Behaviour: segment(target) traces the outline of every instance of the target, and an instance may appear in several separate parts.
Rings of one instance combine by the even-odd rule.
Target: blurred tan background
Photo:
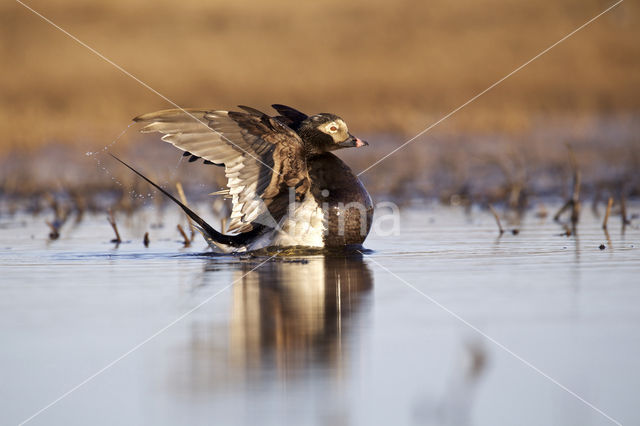
[[[112,0],[108,1],[28,0],[30,6],[180,106],[225,109],[244,104],[267,110],[271,103],[287,103],[309,113],[334,112],[344,117],[354,133],[372,142],[367,149],[340,152],[357,173],[614,3],[600,0],[522,1],[518,0],[348,1],[285,2],[281,1]],[[420,196],[467,194],[475,199],[501,199],[515,187],[539,194],[564,192],[569,184],[566,142],[573,145],[587,190],[607,187],[616,192],[640,193],[640,147],[638,111],[640,106],[640,5],[627,0],[619,6],[361,177],[373,194],[390,194],[399,199]],[[174,166],[178,153],[159,142],[157,135],[140,136],[133,126],[115,145],[114,141],[138,114],[172,107],[169,103],[17,3],[9,1],[0,4],[0,53],[3,65],[0,69],[0,169],[5,193],[57,191],[87,184],[109,185],[114,174],[123,182],[135,181],[128,172],[97,157],[83,155],[108,146],[161,181],[206,182],[211,186],[225,184],[219,169],[190,167],[184,174]]]
[[[599,0],[524,1],[509,0],[409,1],[341,1],[293,2],[279,1],[113,0],[109,1],[31,0],[26,3],[181,106],[225,109],[242,103],[263,108],[275,102],[292,104],[310,112],[331,111],[345,116],[352,129],[367,132],[391,131],[411,135],[438,119],[613,3]],[[0,5],[0,49],[3,65],[0,69],[0,124],[3,134],[0,151],[35,147],[52,142],[105,145],[138,114],[172,106],[62,33],[19,4],[8,0]],[[627,1],[446,122],[449,130],[516,131],[527,130],[532,114],[609,114],[637,110],[640,105],[640,44],[639,5]]]

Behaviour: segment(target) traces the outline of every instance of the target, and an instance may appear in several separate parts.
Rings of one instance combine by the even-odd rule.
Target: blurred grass
[[[357,133],[391,132],[412,135],[453,109],[610,5],[602,0],[522,1],[511,0],[413,1],[320,1],[316,2],[254,1],[110,1],[32,0],[28,4],[181,106],[228,108],[240,103],[264,108],[274,102],[292,104],[310,112],[331,111],[342,115]],[[0,141],[0,153],[40,147],[53,142],[89,147],[104,146],[126,126],[134,115],[171,106],[166,102],[79,45],[16,2],[3,2],[0,6],[0,53],[4,64],[0,69],[0,125],[4,136]],[[544,114],[599,115],[639,110],[640,102],[640,45],[639,6],[632,2],[626,2],[537,61],[442,125],[443,131],[518,132],[529,130],[532,116]]]

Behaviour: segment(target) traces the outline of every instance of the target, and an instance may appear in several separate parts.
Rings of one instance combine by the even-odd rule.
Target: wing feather
[[[228,231],[246,232],[252,230],[254,222],[273,227],[286,212],[288,201],[288,187],[294,187],[298,198],[305,195],[309,187],[309,178],[301,140],[297,133],[278,120],[250,107],[241,107],[246,112],[195,110],[165,110],[139,116],[133,120],[146,123],[141,132],[158,132],[163,134],[161,139],[198,158],[217,164],[224,164],[228,190],[225,195],[232,197],[232,207]]]

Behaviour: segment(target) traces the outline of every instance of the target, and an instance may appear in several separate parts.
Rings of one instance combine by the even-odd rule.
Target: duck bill
[[[352,135],[350,135],[350,137],[345,141],[338,144],[341,148],[354,147],[358,148],[369,145],[368,142],[362,140]]]

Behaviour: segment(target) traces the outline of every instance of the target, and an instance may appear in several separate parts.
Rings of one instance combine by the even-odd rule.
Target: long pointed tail
[[[158,190],[179,206],[198,226],[201,231],[205,234],[205,239],[210,239],[215,243],[223,245],[236,247],[244,245],[246,241],[254,231],[247,233],[236,235],[226,235],[219,232],[212,227],[192,210],[177,199],[167,191],[152,181],[116,156],[110,153],[113,158],[125,166]]]

